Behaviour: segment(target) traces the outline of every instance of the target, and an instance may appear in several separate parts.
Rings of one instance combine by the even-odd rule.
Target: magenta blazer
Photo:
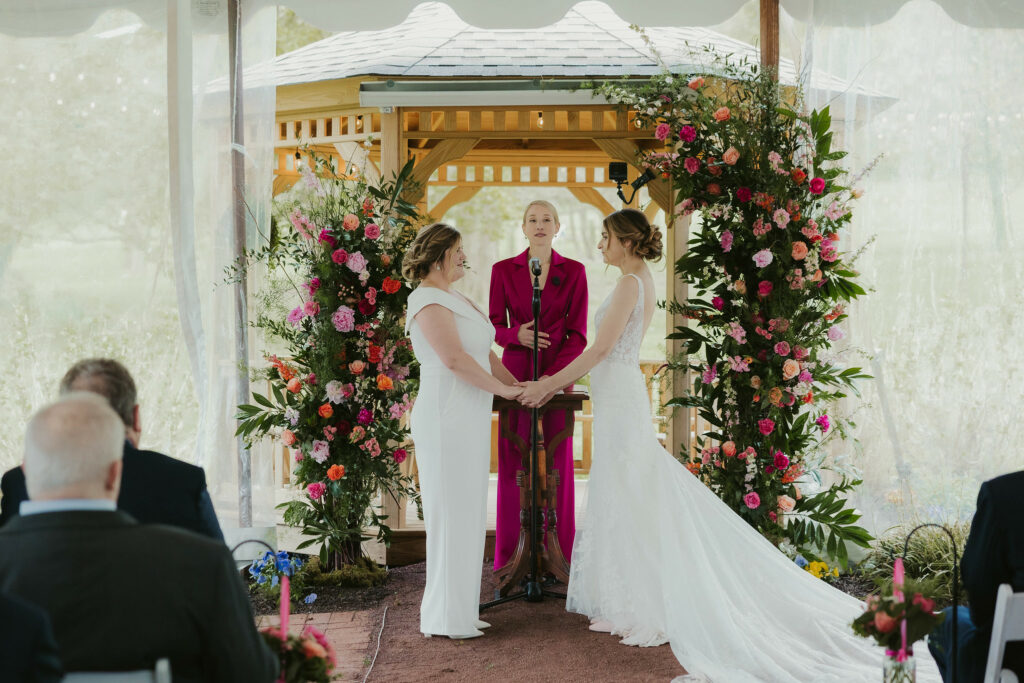
[[[555,374],[582,353],[586,346],[588,291],[585,269],[582,263],[564,257],[552,250],[550,269],[541,295],[541,314],[539,330],[549,334],[550,346],[540,351],[539,364],[539,376]],[[496,341],[504,350],[501,361],[519,381],[531,379],[532,364],[531,350],[518,343],[519,326],[532,320],[532,278],[528,267],[529,249],[517,256],[497,262],[493,267],[490,281],[489,316],[496,329]]]

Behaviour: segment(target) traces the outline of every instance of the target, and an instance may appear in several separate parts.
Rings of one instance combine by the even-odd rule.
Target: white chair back
[[[1001,584],[998,590],[990,644],[983,683],[1018,683],[1017,677],[1010,671],[1002,668],[1002,664],[1005,647],[1008,642],[1024,641],[1024,593],[1014,593],[1010,584]]]
[[[158,660],[154,669],[126,672],[87,672],[69,673],[63,679],[63,683],[172,683],[170,664],[168,658]]]

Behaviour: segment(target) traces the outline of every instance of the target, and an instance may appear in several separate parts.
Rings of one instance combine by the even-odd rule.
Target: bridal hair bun
[[[403,257],[402,268],[402,275],[409,282],[417,282],[427,277],[433,266],[441,264],[447,252],[459,242],[461,235],[454,227],[444,223],[435,223],[420,230]]]
[[[649,223],[644,213],[634,209],[626,208],[608,215],[604,220],[604,227],[637,256],[647,261],[657,261],[662,257],[663,249],[661,230]]]

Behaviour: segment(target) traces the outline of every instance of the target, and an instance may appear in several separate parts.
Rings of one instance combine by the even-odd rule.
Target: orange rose
[[[793,168],[790,173],[791,177],[796,184],[801,184],[806,178],[806,173],[802,170],[798,168]]]
[[[777,499],[777,506],[780,511],[785,512],[791,512],[795,506],[795,499],[785,495],[780,495]]]
[[[327,475],[330,480],[335,481],[345,476],[345,470],[344,466],[335,464],[330,467],[327,472]]]
[[[362,373],[366,366],[364,362],[360,360],[356,360],[349,363],[349,369],[353,374],[358,375]]]
[[[281,435],[281,441],[283,445],[287,446],[291,446],[295,443],[296,439],[295,434],[291,430],[285,429]]]
[[[727,457],[733,457],[736,452],[736,446],[734,442],[730,440],[723,443],[721,449],[723,454]]]
[[[740,294],[745,294],[747,290],[746,285],[744,280],[736,280],[734,287],[736,292]]]
[[[779,387],[773,387],[769,392],[769,398],[770,402],[777,406],[781,404],[783,392]]]
[[[392,262],[391,256],[387,254],[383,254],[381,257],[381,263],[386,266],[391,264],[391,260]]]
[[[700,463],[695,461],[690,461],[685,464],[686,469],[692,474],[696,477],[698,475],[701,467]]]
[[[394,387],[392,379],[385,375],[382,374],[377,376],[377,386],[379,390],[384,391],[392,390]]]
[[[705,85],[705,79],[702,77],[695,77],[688,82],[688,87],[693,90],[697,90]]]
[[[332,407],[330,403],[326,403],[321,405],[318,411],[319,415],[324,418],[329,418],[333,416],[334,412]]]
[[[784,380],[789,380],[798,375],[801,370],[799,362],[793,359],[787,359],[783,364],[782,371]]]
[[[344,216],[343,221],[343,228],[347,231],[353,231],[359,227],[359,219],[355,214],[349,213]]]
[[[293,378],[287,382],[287,388],[290,392],[294,393],[298,393],[301,389],[302,384],[298,378]]]
[[[719,122],[723,122],[729,119],[731,115],[730,108],[723,106],[716,110],[713,114],[714,119]]]
[[[814,392],[810,391],[803,397],[803,403],[808,404],[812,403],[814,398],[813,393]]]
[[[385,293],[389,294],[393,294],[399,290],[401,286],[401,282],[393,279],[387,276],[382,283],[382,288]]]
[[[792,243],[792,258],[795,260],[802,260],[808,255],[808,246],[802,241],[797,240]]]
[[[734,147],[729,147],[723,154],[722,161],[727,164],[731,166],[736,164],[740,157],[739,151]]]

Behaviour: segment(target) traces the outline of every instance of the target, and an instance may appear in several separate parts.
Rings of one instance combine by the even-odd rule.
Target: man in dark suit
[[[0,681],[7,683],[62,683],[63,673],[49,618],[40,608],[8,595],[0,594]]]
[[[24,467],[30,500],[22,504],[21,513],[0,530],[0,590],[37,605],[50,615],[62,663],[67,671],[120,671],[152,668],[159,658],[169,658],[175,682],[272,682],[279,673],[278,659],[257,633],[247,595],[229,550],[221,543],[171,526],[142,525],[116,508],[122,469],[121,454],[125,427],[106,401],[91,392],[73,392],[39,411],[29,422],[25,440]]]
[[[1024,591],[1024,508],[1020,502],[1024,492],[1024,470],[999,477],[984,483],[979,492],[977,507],[962,559],[962,576],[969,600],[969,609],[957,609],[958,643],[957,680],[961,683],[979,682],[983,679],[991,636],[997,590],[1000,584],[1009,583],[1015,592]],[[952,608],[946,608],[946,620],[929,638],[929,648],[938,665],[944,681],[953,680],[950,666],[952,647]],[[1011,670],[1024,680],[1024,643],[1009,643],[1005,651],[1003,667]]]
[[[124,423],[123,475],[118,507],[142,523],[157,523],[173,525],[223,541],[223,536],[210,499],[203,469],[156,452],[138,450],[141,433],[141,423],[135,383],[126,369],[116,361],[108,359],[88,359],[76,363],[65,375],[60,384],[61,395],[74,391],[90,391],[105,397]],[[5,473],[0,481],[0,528],[17,514],[20,503],[28,498],[23,470],[17,466]]]

